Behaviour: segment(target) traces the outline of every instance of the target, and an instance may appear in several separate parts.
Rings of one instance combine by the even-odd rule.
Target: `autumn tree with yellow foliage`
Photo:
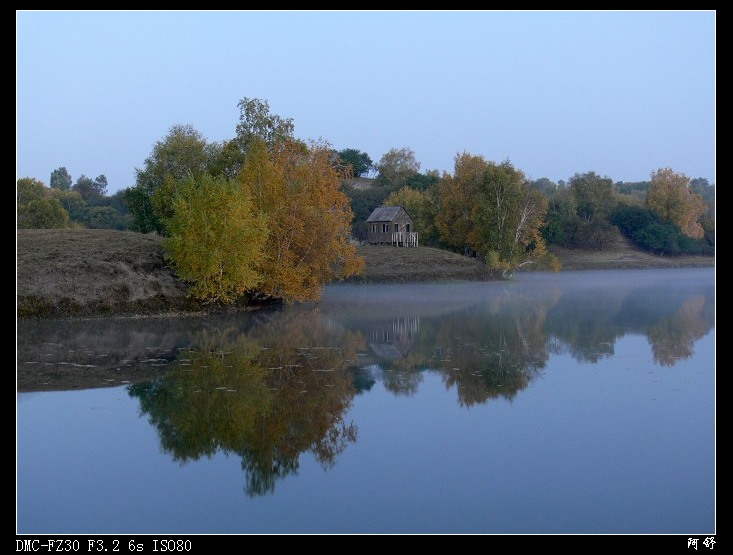
[[[264,215],[253,210],[253,203],[237,183],[226,179],[204,175],[198,178],[190,177],[180,183],[171,206],[172,215],[166,222],[170,235],[164,242],[168,260],[181,279],[190,284],[189,294],[197,299],[225,303],[232,302],[248,291],[254,290],[262,280],[260,266],[264,258],[264,249],[267,236],[266,219]]]
[[[544,240],[540,232],[547,210],[547,200],[538,189],[531,187],[524,174],[508,161],[499,164],[468,153],[456,155],[454,175],[445,175],[440,184],[440,209],[435,222],[440,232],[442,242],[464,252],[482,257],[490,268],[503,276],[509,275],[518,268],[527,264],[542,261],[552,270],[559,270],[559,264],[556,258],[548,253]]]
[[[436,217],[436,225],[443,243],[466,254],[477,254],[477,219],[479,207],[477,201],[483,181],[483,174],[488,165],[487,160],[482,156],[464,152],[455,156],[453,174],[445,174],[439,184],[440,210]]]
[[[253,199],[255,211],[263,215],[268,223],[268,236],[260,272],[263,277],[259,289],[262,293],[288,301],[311,301],[319,298],[325,283],[360,273],[365,261],[356,254],[356,247],[348,242],[352,214],[347,197],[341,189],[341,177],[330,164],[330,146],[326,143],[313,143],[309,145],[294,139],[288,139],[272,150],[264,141],[250,141],[247,156],[239,180],[245,194]]]
[[[646,197],[646,206],[656,213],[663,222],[669,222],[677,226],[687,236],[697,239],[704,237],[704,231],[700,221],[701,217],[706,213],[707,207],[702,197],[690,188],[690,178],[682,173],[678,173],[667,167],[659,169],[651,174],[651,185]]]
[[[246,293],[255,293],[287,302],[313,301],[319,298],[326,283],[359,273],[365,263],[348,240],[353,216],[347,196],[341,189],[341,176],[331,164],[331,148],[327,142],[306,143],[292,136],[292,121],[269,115],[267,102],[244,98],[239,104],[242,114],[237,130],[238,139],[210,146],[195,130],[184,128],[197,140],[198,152],[209,157],[195,172],[186,172],[183,178],[167,173],[161,183],[150,189],[150,197],[160,204],[151,203],[167,236],[165,244],[168,260],[179,276],[190,284],[190,294],[201,300],[230,303]],[[169,143],[156,143],[156,152]]]

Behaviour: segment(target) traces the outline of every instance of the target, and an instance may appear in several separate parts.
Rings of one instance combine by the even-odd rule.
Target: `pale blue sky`
[[[586,12],[388,11],[199,12],[20,11],[16,13],[16,177],[34,177],[48,183],[52,169],[65,165],[73,177],[107,175],[111,192],[134,184],[135,170],[174,123],[191,124],[212,142],[233,138],[239,114],[237,103],[243,97],[267,99],[272,112],[293,119],[299,139],[327,139],[335,149],[354,148],[367,152],[375,162],[391,147],[410,147],[424,170],[452,171],[455,153],[467,151],[499,162],[508,158],[531,178],[567,179],[577,172],[594,171],[618,181],[646,180],[652,171],[664,166],[715,182],[715,11]]]

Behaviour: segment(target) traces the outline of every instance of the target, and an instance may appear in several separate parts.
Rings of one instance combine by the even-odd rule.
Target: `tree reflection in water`
[[[317,306],[293,307],[219,320],[209,319],[194,328],[162,378],[128,387],[160,434],[162,447],[181,463],[222,452],[240,456],[248,495],[273,493],[277,480],[298,472],[300,456],[308,451],[325,469],[333,466],[342,452],[357,439],[357,426],[346,417],[355,395],[370,392],[377,381],[395,395],[416,395],[426,372],[439,374],[447,390],[455,389],[459,405],[468,407],[500,398],[512,400],[539,375],[552,355],[565,352],[582,362],[594,363],[613,354],[616,340],[628,334],[645,335],[650,342],[655,362],[667,366],[692,355],[695,342],[714,326],[714,287],[641,287],[637,284],[598,288],[551,285],[511,287],[478,283],[483,295],[455,293],[448,284],[437,290],[451,300],[441,303],[436,293],[424,293],[424,298],[383,301],[383,289],[376,288],[356,299],[353,288],[337,289],[336,297]]]
[[[192,334],[189,348],[182,350],[164,377],[156,381],[130,386],[130,394],[139,398],[141,408],[158,430],[163,448],[183,463],[205,456],[210,457],[218,451],[240,455],[246,478],[245,492],[249,495],[272,493],[278,479],[298,472],[300,455],[309,450],[325,468],[332,467],[339,454],[358,437],[356,425],[343,419],[355,393],[351,374],[346,371],[347,360],[353,360],[357,349],[363,347],[359,336],[344,330],[331,330],[319,316],[317,309],[276,312],[245,333],[233,325],[199,331]]]

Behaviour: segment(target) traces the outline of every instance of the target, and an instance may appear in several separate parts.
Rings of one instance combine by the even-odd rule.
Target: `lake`
[[[330,285],[320,303],[217,316],[17,322],[17,532],[22,534],[301,533],[714,534],[716,530],[715,432],[715,271],[707,269],[525,273],[505,282],[397,285]]]

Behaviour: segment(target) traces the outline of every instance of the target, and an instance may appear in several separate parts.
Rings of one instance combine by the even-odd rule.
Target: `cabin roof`
[[[367,222],[377,222],[392,221],[403,208],[400,206],[382,206],[375,209],[372,213],[367,220]]]

